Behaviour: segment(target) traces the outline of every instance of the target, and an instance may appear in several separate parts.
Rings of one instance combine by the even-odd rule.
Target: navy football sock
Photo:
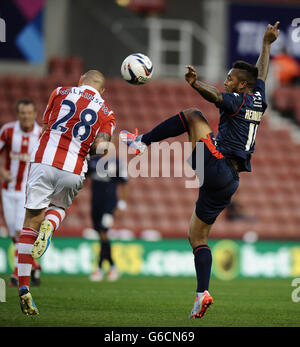
[[[148,146],[153,142],[158,142],[167,138],[172,137],[178,136],[189,130],[188,129],[188,125],[185,117],[183,112],[176,115],[171,117],[157,125],[157,126],[147,133],[141,135],[139,139]]]
[[[203,292],[209,288],[209,283],[211,271],[212,261],[212,257],[210,248],[206,245],[200,245],[193,249],[195,267],[197,279],[197,288],[196,292]]]

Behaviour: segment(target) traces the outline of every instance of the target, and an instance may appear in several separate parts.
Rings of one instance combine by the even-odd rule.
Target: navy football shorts
[[[204,177],[203,184],[199,190],[199,196],[196,205],[195,212],[198,218],[207,224],[213,224],[220,213],[230,204],[231,198],[237,189],[239,184],[239,176],[237,171],[230,160],[224,157],[216,148],[214,141],[214,137],[213,133],[210,133],[207,140],[203,138],[199,140],[204,143]],[[195,149],[192,155],[195,155]]]

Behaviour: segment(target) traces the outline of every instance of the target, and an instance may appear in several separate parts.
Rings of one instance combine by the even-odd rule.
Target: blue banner
[[[277,41],[272,45],[271,56],[277,55],[285,49],[288,54],[300,61],[300,5],[296,6],[267,5],[251,4],[229,4],[228,23],[229,27],[228,36],[229,40],[228,51],[228,68],[235,60],[244,60],[255,65],[260,52],[263,35],[268,24],[274,25],[276,21],[280,21],[279,30],[280,28],[280,35]]]
[[[0,8],[0,18],[2,24],[0,28],[1,32],[0,53],[0,59],[7,60],[16,60],[28,62],[34,64],[39,64],[43,63],[45,57],[44,46],[45,46],[44,41],[43,24],[45,0],[26,1],[22,0],[8,0],[6,1],[1,1]]]

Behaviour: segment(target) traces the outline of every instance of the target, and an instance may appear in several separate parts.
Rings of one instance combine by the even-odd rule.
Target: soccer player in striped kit
[[[31,156],[31,165],[27,182],[26,209],[24,224],[19,240],[18,272],[19,280],[19,294],[22,312],[28,315],[38,314],[38,310],[29,291],[29,276],[33,260],[42,256],[49,246],[52,235],[59,227],[65,216],[65,211],[71,204],[78,191],[82,187],[87,169],[87,162],[86,158],[88,154],[104,154],[115,128],[115,120],[113,112],[107,106],[101,95],[104,90],[104,77],[100,71],[90,70],[80,77],[78,86],[58,87],[51,93],[43,118],[43,127],[41,137]]]
[[[4,155],[5,161],[0,167],[0,176],[3,182],[2,189],[2,201],[4,217],[9,233],[15,245],[15,266],[14,271],[10,278],[9,286],[17,286],[17,270],[18,248],[17,241],[23,226],[25,211],[25,193],[30,157],[30,155],[40,136],[41,132],[41,128],[36,121],[37,114],[34,101],[27,98],[23,98],[18,101],[16,106],[17,120],[4,124],[0,131],[0,150]],[[32,285],[39,284],[40,265],[35,261],[31,275]]]
[[[239,184],[239,171],[251,171],[251,157],[254,151],[256,133],[267,106],[265,96],[265,81],[267,77],[271,45],[277,38],[279,34],[278,26],[280,22],[276,22],[274,26],[268,25],[263,37],[261,51],[256,66],[242,61],[236,61],[228,73],[224,84],[226,92],[222,94],[217,88],[208,85],[198,80],[196,70],[191,66],[187,66],[188,71],[185,76],[186,81],[205,99],[220,109],[220,120],[216,139],[204,115],[197,108],[191,108],[183,111],[159,124],[150,131],[142,135],[121,131],[120,138],[138,154],[153,142],[161,141],[167,138],[177,136],[187,132],[193,149],[192,156],[193,168],[196,169],[196,163],[197,159],[196,148],[198,142],[204,142],[204,181],[199,190],[199,196],[191,218],[188,238],[193,250],[197,280],[196,297],[189,318],[202,318],[214,300],[208,291],[212,262],[211,250],[207,243],[209,232],[217,217],[228,205]]]

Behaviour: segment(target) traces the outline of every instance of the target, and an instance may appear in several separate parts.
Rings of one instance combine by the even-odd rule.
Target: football
[[[153,71],[153,65],[151,60],[145,55],[141,53],[132,54],[125,58],[121,66],[121,74],[125,81],[132,84],[136,85],[145,84],[152,77]]]

